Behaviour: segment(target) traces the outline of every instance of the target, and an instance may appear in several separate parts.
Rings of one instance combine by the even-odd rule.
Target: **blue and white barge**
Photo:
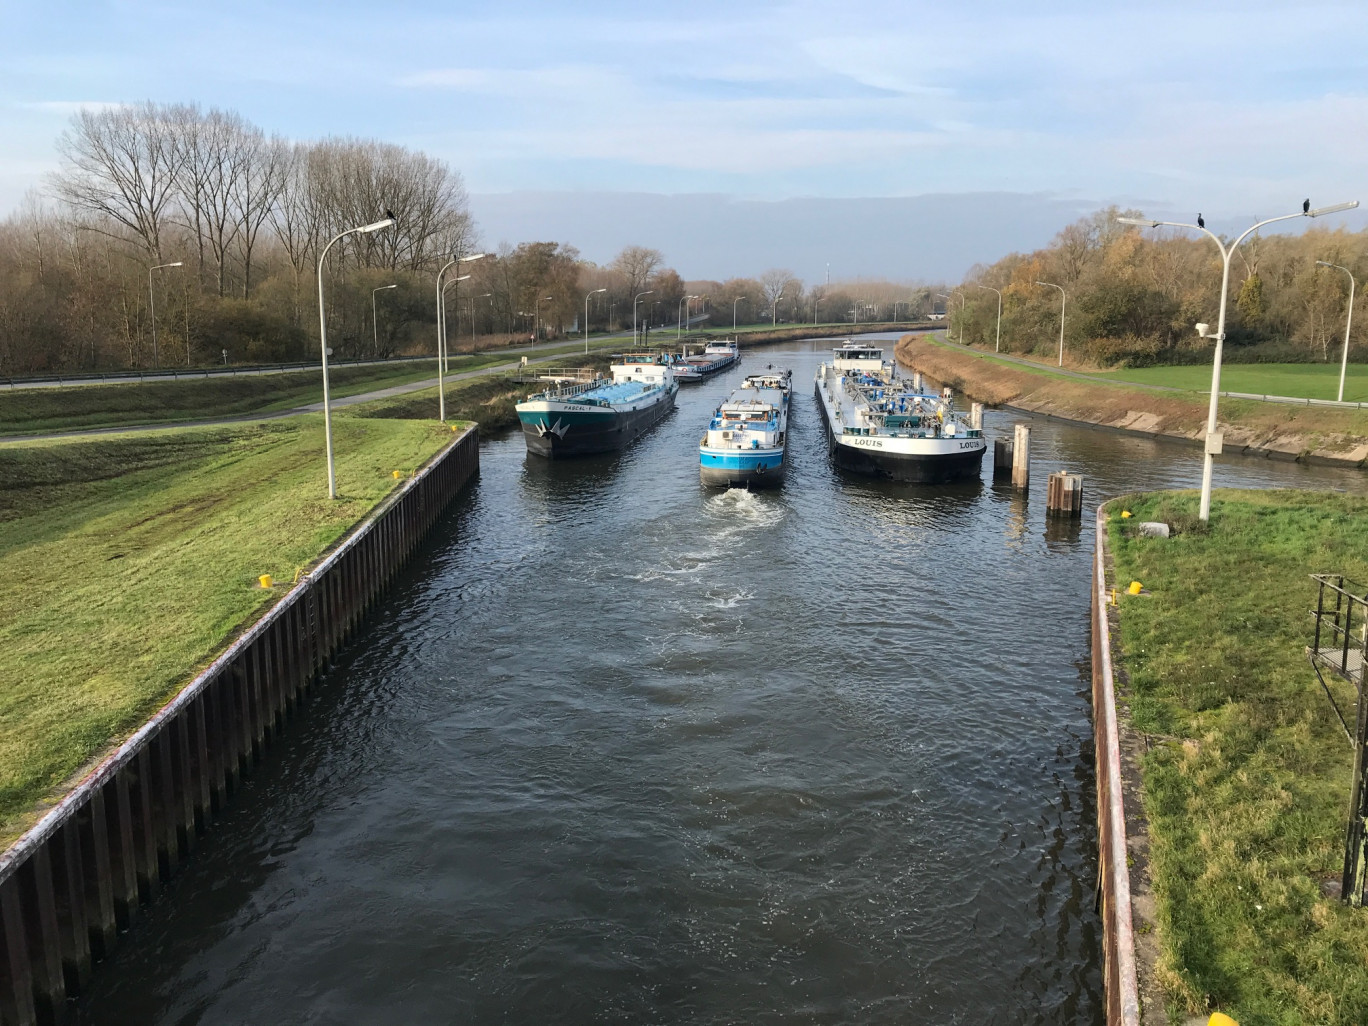
[[[782,484],[786,468],[787,421],[792,391],[791,371],[751,375],[715,411],[700,444],[700,477],[702,484],[710,486],[756,488]]]

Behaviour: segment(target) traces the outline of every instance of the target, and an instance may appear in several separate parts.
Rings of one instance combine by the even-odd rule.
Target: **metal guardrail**
[[[1306,651],[1312,667],[1353,748],[1354,760],[1341,889],[1341,900],[1361,908],[1368,899],[1368,694],[1365,690],[1365,666],[1368,662],[1368,591],[1336,574],[1311,574],[1318,586],[1318,599],[1314,610],[1315,632],[1312,644]],[[1353,688],[1354,710],[1342,709],[1322,670],[1349,683]],[[1351,716],[1355,720],[1352,730],[1348,721]]]
[[[1368,403],[1317,399],[1224,391],[1219,393],[1221,397],[1300,405],[1355,409],[1368,408]]]

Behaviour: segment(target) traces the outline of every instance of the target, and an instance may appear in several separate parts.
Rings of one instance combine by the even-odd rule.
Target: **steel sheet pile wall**
[[[197,843],[334,653],[353,636],[367,612],[440,514],[478,469],[478,434],[472,427],[411,479],[255,625],[98,767],[0,858],[0,1021],[18,1026],[58,1019],[63,1001],[83,987],[93,963],[109,953],[119,930],[128,926]]]
[[[1107,516],[1101,506],[1097,515],[1091,623],[1092,675],[1092,699],[1096,768],[1099,868],[1104,936],[1104,981],[1107,1005],[1107,1021],[1110,1026],[1139,1026],[1140,1015],[1124,815],[1120,749],[1111,649],[1105,550]]]

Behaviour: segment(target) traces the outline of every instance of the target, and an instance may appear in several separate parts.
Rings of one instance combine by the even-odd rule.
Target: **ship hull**
[[[982,439],[940,439],[921,452],[894,450],[893,441],[875,436],[856,436],[849,441],[834,432],[826,403],[819,387],[815,391],[827,436],[830,454],[837,466],[854,473],[901,482],[923,484],[938,484],[980,478],[981,462],[988,446]]]
[[[528,451],[542,457],[555,459],[576,457],[615,451],[632,443],[667,415],[675,406],[676,385],[654,402],[637,408],[590,410],[567,408],[568,404],[549,402],[531,402],[519,404],[518,413]]]
[[[681,383],[698,382],[710,377],[733,365],[738,361],[739,357],[734,355],[716,360],[707,364],[692,365],[686,364],[680,365],[675,368],[676,379]]]
[[[783,484],[786,468],[785,449],[734,452],[709,450],[705,448],[700,451],[700,479],[703,486],[759,488],[777,487]]]

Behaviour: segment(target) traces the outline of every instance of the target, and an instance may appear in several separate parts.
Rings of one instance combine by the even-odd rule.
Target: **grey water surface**
[[[1046,527],[1043,484],[1050,469],[1082,472],[1088,509],[1109,494],[1199,483],[1201,450],[996,410],[985,419],[990,437],[1032,423],[1035,488],[1026,500],[991,486],[991,454],[981,483],[933,489],[844,476],[829,465],[810,381],[830,341],[748,352],[739,368],[680,393],[679,409],[627,453],[556,464],[526,455],[520,434],[484,441],[479,475],[159,902],[144,913],[73,1011],[77,1023],[846,1023],[1101,1024],[1103,1017],[1095,888],[1094,799],[1086,673],[1091,524]],[[796,383],[787,485],[770,494],[700,489],[696,445],[712,408],[750,370],[791,366]],[[1251,459],[1222,460],[1217,486],[1363,489],[1362,474]]]

